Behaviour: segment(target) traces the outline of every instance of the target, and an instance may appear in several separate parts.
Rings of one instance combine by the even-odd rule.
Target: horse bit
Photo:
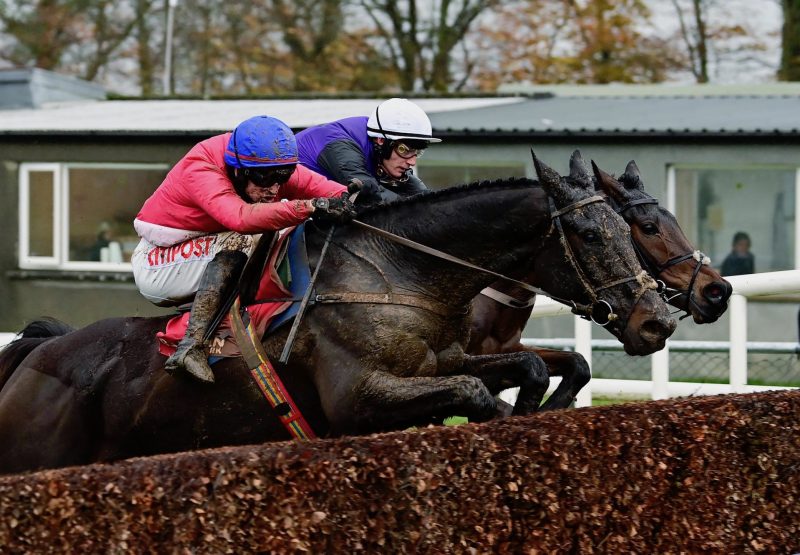
[[[658,285],[657,291],[665,302],[669,302],[677,298],[686,297],[688,306],[694,303],[694,285],[703,265],[710,265],[710,258],[699,250],[672,257],[662,264],[657,264],[647,257],[634,240],[633,247],[641,264],[649,274],[655,278]],[[687,288],[683,290],[667,287],[664,281],[658,279],[662,273],[673,266],[691,259],[695,259],[695,266]],[[634,206],[651,204],[658,205],[659,201],[654,198],[643,198],[630,201],[614,211],[621,215],[626,211]],[[680,319],[688,317],[691,313],[686,309],[680,309],[676,312],[683,310],[687,312]]]

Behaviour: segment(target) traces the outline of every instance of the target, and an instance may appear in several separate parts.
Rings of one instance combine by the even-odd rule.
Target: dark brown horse
[[[306,419],[319,436],[358,434],[424,424],[456,413],[480,421],[494,417],[499,410],[494,395],[510,386],[522,386],[516,414],[537,410],[550,378],[539,356],[529,352],[472,356],[463,353],[469,332],[471,299],[495,277],[402,246],[353,225],[337,230],[317,277],[318,293],[380,293],[392,296],[394,304],[315,304],[304,317],[289,364],[277,370]],[[289,435],[263,398],[240,359],[224,359],[215,366],[216,384],[209,386],[174,377],[163,371],[164,357],[158,353],[154,335],[165,326],[166,318],[119,318],[104,320],[39,344],[17,365],[0,393],[0,473],[208,447],[288,439]],[[361,221],[449,253],[494,272],[521,274],[538,267],[536,285],[554,295],[574,302],[588,313],[607,302],[617,317],[608,327],[632,352],[649,353],[661,349],[676,324],[636,259],[625,222],[604,202],[596,202],[591,184],[572,183],[537,162],[542,188],[527,179],[473,185],[420,196],[362,213]],[[311,264],[315,266],[327,232],[308,225],[307,240]],[[263,340],[267,354],[275,361],[288,335],[286,329]]]
[[[674,216],[645,191],[638,168],[632,160],[618,179],[604,172],[592,163],[595,187],[606,196],[606,200],[629,224],[634,247],[642,265],[652,276],[666,285],[664,293],[669,303],[691,315],[696,323],[714,323],[725,311],[733,288],[708,263],[708,259],[689,242]],[[521,342],[522,333],[532,313],[532,305],[522,308],[504,305],[485,295],[478,295],[473,303],[473,321],[467,352],[474,355],[526,351],[536,352],[543,358],[551,375],[563,376],[562,383],[544,406],[560,406],[570,401],[590,378],[589,366],[580,354],[559,350],[525,347]],[[579,152],[575,151],[570,160],[570,178],[574,180],[588,180],[592,178]],[[527,275],[524,279],[529,280],[534,276]]]

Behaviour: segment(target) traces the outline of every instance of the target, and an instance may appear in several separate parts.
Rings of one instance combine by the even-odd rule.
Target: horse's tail
[[[0,390],[2,388],[22,361],[26,357],[38,346],[56,337],[62,336],[74,330],[71,326],[56,319],[46,317],[30,323],[21,331],[15,339],[0,350]]]

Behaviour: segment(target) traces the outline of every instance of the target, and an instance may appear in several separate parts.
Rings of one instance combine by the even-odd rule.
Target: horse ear
[[[631,160],[627,165],[625,171],[621,177],[620,175],[620,180],[627,189],[637,189],[643,191],[644,189],[641,179],[639,169],[634,160]]]
[[[602,191],[613,198],[619,199],[625,196],[616,178],[605,172],[597,166],[595,162],[592,159],[591,163],[593,171],[596,181],[595,181],[597,189]]]
[[[588,167],[579,150],[575,150],[571,155],[569,164],[570,170],[569,176],[574,180],[583,184],[592,184],[592,179]]]
[[[533,160],[539,183],[547,193],[555,199],[558,204],[566,204],[572,202],[572,197],[570,190],[562,180],[560,174],[538,159],[531,149]]]

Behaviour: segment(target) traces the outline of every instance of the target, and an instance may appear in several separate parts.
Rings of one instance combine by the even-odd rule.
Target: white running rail
[[[653,399],[662,399],[679,396],[753,392],[766,390],[787,389],[782,387],[749,385],[747,378],[747,297],[763,295],[800,292],[800,270],[793,270],[731,277],[725,278],[732,284],[734,292],[729,301],[729,384],[669,382],[669,339],[665,349],[652,355],[652,380],[628,380],[592,379],[576,398],[576,406],[591,406],[592,394],[607,396],[649,396]],[[592,340],[591,335],[591,323],[575,316],[575,350],[584,356],[591,367]],[[548,298],[539,298],[535,305],[532,318],[571,313],[570,309]],[[558,384],[554,378],[551,390]],[[525,340],[529,344],[535,344],[535,340]]]

